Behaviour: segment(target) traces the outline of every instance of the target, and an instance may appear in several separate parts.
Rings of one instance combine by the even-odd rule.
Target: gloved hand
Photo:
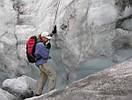
[[[47,49],[50,49],[51,47],[51,45],[49,41],[48,44],[46,46]]]
[[[57,26],[55,25],[53,30],[52,31],[53,34],[56,34],[57,32]]]

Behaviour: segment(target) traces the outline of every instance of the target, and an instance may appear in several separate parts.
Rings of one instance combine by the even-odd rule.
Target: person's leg
[[[46,66],[48,65],[46,64],[41,65],[43,66],[42,71],[43,71],[47,74],[48,78],[48,91],[50,91],[54,89],[55,89],[56,83],[56,71],[52,68],[50,66]]]
[[[46,84],[47,76],[45,72],[41,70],[44,68],[40,65],[39,67],[40,69],[40,78],[37,82],[36,93],[35,95],[41,95],[45,84]]]

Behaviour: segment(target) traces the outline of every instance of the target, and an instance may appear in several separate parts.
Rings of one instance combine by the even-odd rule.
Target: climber
[[[57,30],[56,32],[56,27],[55,25],[53,32],[52,30],[52,34],[51,34],[47,32],[41,32],[38,37],[38,41],[40,41],[36,44],[35,48],[35,52],[34,54],[38,60],[35,63],[36,67],[37,65],[40,71],[40,78],[37,82],[37,86],[36,88],[35,95],[37,96],[41,95],[45,84],[48,79],[48,91],[50,91],[54,89],[55,89],[56,81],[56,71],[52,68],[50,67],[52,66],[48,66],[47,63],[48,59],[52,58],[50,56],[49,58],[50,47],[51,49],[50,39],[52,38],[53,34],[56,34]]]

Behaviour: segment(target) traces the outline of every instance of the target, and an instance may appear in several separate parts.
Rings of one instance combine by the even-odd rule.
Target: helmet
[[[41,32],[40,35],[40,37],[46,37],[47,39],[51,39],[53,37],[51,37],[49,32]]]

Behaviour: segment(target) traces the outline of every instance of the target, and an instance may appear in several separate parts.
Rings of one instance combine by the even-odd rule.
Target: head
[[[52,38],[50,35],[50,33],[46,32],[41,32],[39,35],[39,39],[44,42],[46,43],[46,42]]]

